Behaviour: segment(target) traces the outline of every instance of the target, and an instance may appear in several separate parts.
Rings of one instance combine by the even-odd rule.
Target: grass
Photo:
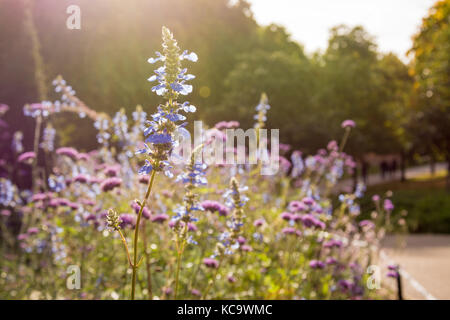
[[[369,210],[373,209],[373,204],[371,200],[372,195],[377,194],[383,195],[386,190],[391,190],[393,193],[392,200],[395,206],[394,215],[399,215],[403,211],[407,211],[406,219],[410,232],[415,233],[450,233],[450,192],[445,189],[445,173],[438,172],[433,176],[426,174],[414,178],[406,182],[392,182],[375,186],[369,187],[365,197],[362,202],[362,208]]]
[[[447,171],[445,170],[437,170],[434,175],[430,175],[432,174],[428,173],[429,172],[421,174],[415,176],[415,177],[409,180],[413,181],[433,181],[438,180],[441,178],[445,178],[447,173]]]

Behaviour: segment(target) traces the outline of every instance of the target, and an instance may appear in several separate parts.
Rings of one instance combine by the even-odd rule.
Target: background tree
[[[319,62],[321,66],[321,82],[319,89],[321,112],[328,125],[322,129],[338,136],[340,121],[350,118],[356,121],[358,128],[348,146],[348,150],[357,157],[361,157],[368,152],[389,153],[398,151],[398,140],[394,132],[397,127],[397,123],[392,121],[393,117],[394,106],[399,103],[399,96],[403,96],[403,88],[399,84],[405,81],[404,71],[405,66],[391,54],[384,56],[378,53],[376,44],[371,36],[360,26],[352,28],[344,26],[337,26],[331,30],[328,48]],[[401,112],[402,108],[395,110]]]
[[[450,0],[440,0],[430,10],[428,16],[423,19],[419,33],[414,37],[411,51],[414,55],[413,73],[415,82],[414,87],[415,91],[414,106],[416,113],[410,126],[414,130],[416,139],[416,146],[419,151],[425,151],[419,146],[426,145],[425,152],[441,155],[447,159],[448,165],[447,185],[450,189],[450,63]]]

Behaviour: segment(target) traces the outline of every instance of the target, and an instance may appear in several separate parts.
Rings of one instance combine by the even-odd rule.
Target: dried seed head
[[[108,227],[115,229],[113,230],[117,230],[120,228],[119,223],[120,225],[120,221],[118,213],[113,209],[109,209],[107,216],[107,221]]]

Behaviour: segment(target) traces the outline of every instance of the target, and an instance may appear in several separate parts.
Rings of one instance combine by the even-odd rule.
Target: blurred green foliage
[[[410,131],[415,133],[412,140],[415,148],[433,155],[444,154],[450,167],[450,50],[450,0],[438,0],[430,10],[428,16],[424,18],[419,32],[413,39],[414,43],[411,51],[415,57],[412,72],[415,82],[414,86],[413,107],[416,111],[413,115],[409,124]],[[447,185],[450,189],[450,173],[447,178]]]
[[[369,188],[366,195],[361,202],[361,206],[366,214],[375,208],[371,198],[373,194],[381,194],[389,190],[393,192],[392,201],[395,205],[395,215],[394,220],[398,221],[403,216],[402,212],[406,211],[408,213],[403,217],[407,223],[409,231],[415,233],[450,233],[450,198],[445,188],[445,182],[443,178],[436,178],[423,181],[409,181],[405,183],[396,182],[374,186]],[[363,219],[369,216],[367,214]]]

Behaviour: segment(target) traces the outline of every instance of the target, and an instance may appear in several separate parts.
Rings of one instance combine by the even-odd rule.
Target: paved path
[[[450,235],[411,235],[401,238],[397,236],[387,236],[383,242],[381,256],[383,265],[396,263],[400,265],[402,272],[402,278],[404,294],[404,299],[443,299],[450,300]],[[423,165],[406,169],[406,178],[410,179],[430,172],[430,165]],[[389,176],[384,179],[378,174],[369,175],[367,185],[376,185],[400,179],[400,172],[395,176]],[[346,179],[339,183],[336,190],[351,190],[353,183],[352,179]],[[436,163],[436,172],[447,169],[446,163]],[[383,277],[383,281],[391,281],[390,285],[396,288],[394,280],[390,278]]]
[[[370,174],[367,179],[367,186],[375,185],[389,182],[397,180],[400,180],[400,171],[396,171],[398,172],[394,175],[387,176],[383,179],[380,174]],[[410,179],[430,172],[430,165],[423,165],[407,168],[405,173],[406,175],[406,179]],[[353,179],[345,179],[336,184],[335,190],[344,191],[351,191],[353,184]],[[436,163],[435,172],[443,171],[447,169],[447,163]],[[363,181],[360,177],[358,181]]]
[[[450,300],[450,235],[427,235],[410,235],[406,237],[406,244],[403,248],[399,248],[399,238],[394,236],[390,236],[385,239],[383,243],[382,258],[398,264],[404,272],[403,281],[404,295],[406,299],[431,299],[433,298]],[[390,281],[384,277],[384,281]]]

